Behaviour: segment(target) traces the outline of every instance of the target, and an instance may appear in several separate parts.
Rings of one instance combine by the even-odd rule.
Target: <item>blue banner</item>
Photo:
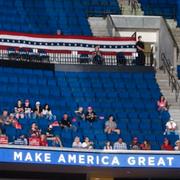
[[[79,166],[100,167],[104,167],[127,168],[180,168],[180,154],[153,154],[141,153],[143,154],[135,153],[114,153],[92,152],[79,152],[55,150],[42,150],[26,149],[4,148],[0,148],[0,162],[15,163],[21,163],[44,164],[61,165],[70,166]]]

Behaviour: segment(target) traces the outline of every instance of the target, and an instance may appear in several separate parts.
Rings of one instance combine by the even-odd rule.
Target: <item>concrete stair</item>
[[[144,13],[141,8],[141,4],[138,4],[139,7],[137,8],[136,13],[132,14],[131,6],[128,4],[128,0],[118,0],[120,9],[121,9],[122,15],[144,15]]]
[[[93,33],[93,36],[99,36],[101,37],[105,36],[109,36],[109,34],[107,28],[107,19],[102,17],[89,17],[88,19],[92,33]]]
[[[175,90],[173,93],[170,86],[169,85],[168,75],[161,70],[157,70],[156,77],[158,83],[162,93],[166,98],[170,106],[169,111],[171,116],[177,124],[178,128],[178,131],[180,135],[180,96],[178,102],[176,102],[175,95]]]
[[[178,27],[177,26],[177,22],[173,19],[167,19],[166,21],[169,26],[173,36],[174,36],[174,38],[180,50],[180,28]],[[180,57],[179,55],[177,62],[178,65],[180,65]]]

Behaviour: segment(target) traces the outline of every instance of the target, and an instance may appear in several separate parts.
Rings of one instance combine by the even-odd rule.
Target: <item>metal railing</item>
[[[95,62],[91,54],[93,53],[85,54],[78,54],[77,52],[67,53],[52,53],[42,54],[42,55],[37,53],[35,54],[28,54],[23,54],[16,52],[10,52],[6,50],[0,50],[0,59],[5,60],[23,61],[32,62],[46,63],[63,64],[82,64],[87,65],[85,64],[91,65],[95,65],[100,64],[109,66],[113,66],[124,65],[129,66],[138,65],[137,60],[136,53],[135,53],[128,55],[121,53],[120,57],[118,57],[117,53],[111,54],[113,55],[105,54],[103,55],[103,59],[102,63]],[[146,55],[146,60],[145,65],[148,66],[152,66],[152,61],[151,54],[146,52],[145,57]]]
[[[178,81],[176,76],[174,74],[174,68],[171,63],[169,59],[168,60],[163,52],[161,55],[161,59],[163,63],[163,69],[165,74],[167,72],[169,80],[169,85],[171,88],[172,92],[176,91],[175,92],[175,99],[177,103],[179,99],[180,89],[180,85]]]

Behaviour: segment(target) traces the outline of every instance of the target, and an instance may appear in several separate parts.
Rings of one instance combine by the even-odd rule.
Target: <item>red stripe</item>
[[[136,38],[134,37],[101,37],[85,36],[72,36],[58,35],[54,35],[38,34],[23,33],[17,32],[1,31],[0,30],[0,35],[6,35],[23,36],[35,38],[44,38],[61,39],[74,39],[89,40],[110,41],[136,41]]]

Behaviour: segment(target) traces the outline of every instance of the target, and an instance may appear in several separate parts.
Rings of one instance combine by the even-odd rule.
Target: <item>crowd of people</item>
[[[49,146],[49,139],[51,142],[50,146],[59,147],[63,147],[63,143],[61,138],[59,134],[54,134],[54,128],[57,127],[61,129],[61,130],[75,132],[79,131],[78,127],[75,122],[87,122],[92,125],[94,122],[98,122],[100,118],[97,115],[92,107],[90,106],[85,110],[81,107],[74,111],[74,118],[70,117],[66,112],[59,121],[56,117],[52,112],[50,106],[46,103],[43,107],[38,100],[35,104],[33,108],[30,103],[30,102],[27,98],[25,101],[18,100],[14,108],[14,111],[10,113],[5,109],[0,117],[0,144],[1,142],[1,137],[6,136],[6,128],[9,126],[21,131],[29,126],[22,124],[20,120],[27,119],[32,121],[28,130],[28,134],[19,133],[19,136],[16,137],[12,143],[17,144],[37,146]],[[109,117],[103,121],[104,132],[106,135],[115,134],[119,137],[117,141],[113,143],[108,140],[104,145],[104,150],[124,150],[128,149],[137,150],[152,150],[151,144],[146,138],[143,142],[139,142],[138,137],[133,137],[131,143],[129,144],[126,143],[121,136],[121,130],[118,126],[116,121],[113,115],[109,115]],[[82,137],[76,136],[75,137],[71,147],[75,148],[90,149],[96,148],[94,142],[87,136]],[[171,118],[166,124],[164,135],[177,134],[177,126],[173,119]],[[174,148],[166,137],[161,146],[161,150],[180,150],[180,140],[176,141]],[[157,102],[157,110],[161,113],[168,110],[168,102],[162,95]],[[48,126],[42,131],[41,127],[38,126],[37,119],[42,119],[45,123],[45,119],[48,123]]]

